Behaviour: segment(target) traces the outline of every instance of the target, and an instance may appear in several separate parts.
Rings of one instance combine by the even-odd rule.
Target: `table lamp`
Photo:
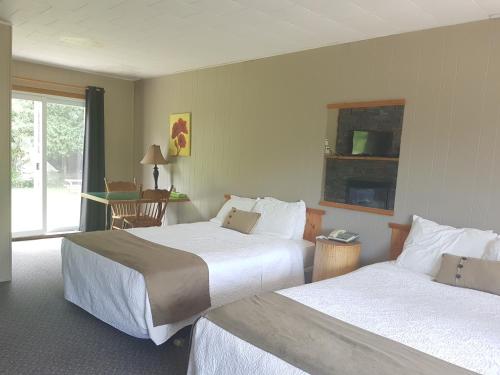
[[[158,189],[158,181],[159,173],[157,165],[159,164],[161,165],[168,164],[168,162],[163,156],[159,145],[152,144],[148,149],[145,155],[140,163],[147,165],[154,165],[153,171],[153,175],[155,183],[155,189]]]

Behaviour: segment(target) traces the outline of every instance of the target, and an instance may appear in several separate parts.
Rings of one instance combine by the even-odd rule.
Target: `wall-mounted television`
[[[356,130],[353,131],[352,144],[352,155],[369,156],[379,156],[383,157],[387,156],[391,156],[391,149],[393,138],[393,133],[388,131],[374,131]]]

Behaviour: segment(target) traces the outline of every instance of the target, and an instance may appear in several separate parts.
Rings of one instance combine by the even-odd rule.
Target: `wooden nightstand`
[[[330,240],[318,239],[316,243],[312,281],[314,282],[348,273],[358,268],[361,249],[361,243],[357,241],[349,243],[344,243]]]

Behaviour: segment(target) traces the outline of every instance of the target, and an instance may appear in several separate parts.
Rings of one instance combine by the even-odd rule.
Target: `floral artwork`
[[[169,119],[170,125],[169,149],[168,156],[190,156],[191,146],[191,113],[183,113],[181,114],[171,114]]]

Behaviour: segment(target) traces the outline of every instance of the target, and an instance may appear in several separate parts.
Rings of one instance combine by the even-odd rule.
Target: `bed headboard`
[[[402,253],[404,243],[411,229],[411,225],[405,224],[389,223],[389,227],[391,228],[391,233],[390,256],[390,260],[394,260]]]
[[[321,234],[322,224],[322,218],[326,211],[320,209],[310,208],[306,208],[306,222],[303,239],[313,242],[316,242],[316,237]],[[224,196],[225,200],[230,200],[230,194],[225,194]]]

